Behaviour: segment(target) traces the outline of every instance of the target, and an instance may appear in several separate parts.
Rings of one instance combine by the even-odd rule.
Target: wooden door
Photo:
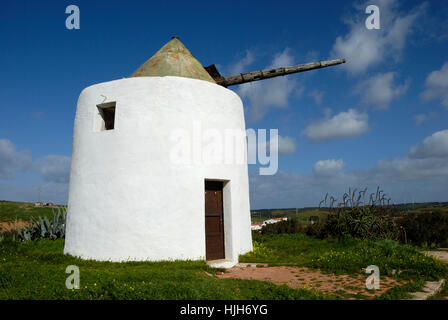
[[[224,246],[223,210],[223,183],[219,181],[205,181],[205,224],[206,246],[206,260],[225,259]]]

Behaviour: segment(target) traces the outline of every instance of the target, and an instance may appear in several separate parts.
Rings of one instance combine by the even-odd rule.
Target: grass
[[[330,238],[322,240],[316,239],[303,234],[286,234],[255,236],[254,241],[254,251],[240,257],[240,261],[247,262],[269,263],[271,265],[291,265],[304,266],[319,269],[326,272],[341,274],[354,274],[362,272],[362,269],[374,264],[380,268],[380,275],[396,276],[401,279],[416,280],[435,280],[448,275],[448,266],[442,262],[436,260],[423,254],[416,248],[400,244],[391,240],[373,241],[365,241],[349,238],[343,241]]]
[[[251,299],[343,299],[344,295],[326,295],[315,290],[297,289],[275,285],[269,282],[251,280],[219,279],[213,275],[218,271],[209,267],[202,261],[140,262],[114,263],[81,260],[70,256],[63,255],[63,240],[42,240],[34,242],[20,243],[0,239],[0,299]],[[280,235],[258,235],[254,237],[254,251],[240,257],[240,262],[267,263],[274,265],[293,265],[319,269],[325,272],[354,275],[358,274],[369,265],[378,265],[381,275],[393,276],[403,281],[404,285],[387,291],[378,299],[404,299],[409,297],[408,293],[422,289],[425,280],[435,280],[448,275],[448,266],[420,253],[417,248],[401,245],[392,241],[362,241],[350,238],[343,241],[330,238],[320,240],[301,234],[282,234]],[[29,220],[31,216],[52,216],[52,208],[37,208],[32,204],[0,201],[0,222],[12,221],[16,219]],[[64,284],[68,275],[65,271],[68,265],[75,265],[80,268],[81,286],[80,290],[67,290]],[[448,288],[446,284],[441,293],[433,298],[444,299],[448,296]],[[303,214],[315,215],[311,211]]]
[[[202,261],[144,262],[132,262],[120,263],[89,261],[79,259],[69,256],[63,255],[63,240],[42,240],[34,242],[21,243],[6,241],[0,242],[0,299],[184,299],[240,299],[244,300],[271,299],[287,300],[292,299],[328,299],[333,297],[314,291],[302,289],[292,289],[284,285],[278,286],[268,282],[252,280],[220,279],[212,275],[218,270],[209,267]],[[80,290],[68,290],[65,285],[66,278],[70,275],[64,272],[69,265],[77,265],[80,270]]]
[[[0,201],[0,222],[13,222],[16,218],[21,220],[28,221],[31,217],[44,216],[51,217],[53,209],[48,207],[35,207],[33,203],[17,202],[4,201]]]
[[[370,265],[375,265],[379,267],[381,275],[391,276],[400,281],[405,280],[403,285],[391,289],[375,299],[390,300],[407,299],[411,297],[410,292],[420,291],[424,286],[426,280],[437,280],[443,277],[446,279],[448,275],[448,264],[436,260],[421,253],[417,248],[400,244],[391,240],[373,241],[363,241],[350,238],[343,241],[330,238],[319,240],[300,233],[295,234],[263,235],[254,237],[254,251],[239,257],[241,262],[262,262],[271,265],[295,265],[318,269],[330,273],[355,275],[360,273],[364,273],[363,269]],[[447,285],[440,296],[447,295]],[[359,295],[353,298],[362,299],[363,295]]]
[[[211,268],[203,261],[124,262],[118,263],[83,260],[63,254],[63,240],[42,240],[23,243],[5,240],[0,243],[0,299],[194,299],[241,299],[245,300],[270,299],[343,299],[344,295],[327,295],[315,290],[297,289],[275,285],[269,282],[252,280],[219,279],[213,275],[219,270]],[[319,240],[300,234],[260,236],[256,238],[254,252],[241,256],[240,260],[248,262],[265,262],[276,265],[294,265],[318,268],[324,271],[355,275],[368,265],[375,264],[379,266],[381,274],[389,274],[390,268],[404,266],[403,273],[394,275],[399,279],[406,279],[403,286],[392,288],[377,299],[402,299],[409,298],[408,292],[417,291],[422,288],[425,280],[447,275],[447,265],[421,254],[414,248],[389,242],[369,242],[350,239],[339,242],[334,239]],[[68,290],[65,286],[67,275],[65,271],[68,265],[77,265],[80,270],[81,286],[80,290]],[[362,294],[354,298],[363,298]],[[446,287],[442,293],[446,295]]]

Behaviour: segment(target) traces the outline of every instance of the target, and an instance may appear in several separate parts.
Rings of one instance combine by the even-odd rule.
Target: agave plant
[[[391,214],[393,208],[390,203],[390,199],[386,199],[386,194],[378,187],[375,193],[371,193],[369,203],[364,202],[367,188],[360,190],[349,188],[348,192],[344,193],[342,200],[336,208],[333,203],[337,200],[330,196],[330,213],[324,223],[327,233],[333,236],[342,237],[349,235],[350,236],[363,239],[399,239],[400,231]],[[320,204],[324,203],[326,206],[327,194]]]
[[[65,237],[65,227],[66,207],[58,207],[57,210],[53,209],[53,215],[50,220],[46,217],[31,218],[28,226],[24,225],[21,228],[17,229],[17,241],[24,241],[44,239],[52,239],[52,240]]]

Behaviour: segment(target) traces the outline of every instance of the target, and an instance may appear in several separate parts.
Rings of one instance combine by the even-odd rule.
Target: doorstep
[[[235,266],[238,262],[239,261],[237,261],[221,259],[219,260],[209,260],[205,262],[211,267],[214,268],[231,268]]]

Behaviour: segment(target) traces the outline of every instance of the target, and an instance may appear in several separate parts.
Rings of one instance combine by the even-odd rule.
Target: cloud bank
[[[350,109],[346,112],[342,112],[332,117],[321,120],[308,126],[304,132],[305,136],[313,143],[319,143],[358,136],[364,133],[369,129],[368,122],[368,115],[365,113],[360,113],[354,109]]]
[[[332,159],[320,160],[315,163],[311,174],[279,171],[275,176],[260,176],[251,171],[250,175],[251,205],[255,208],[261,208],[317,206],[327,192],[336,196],[340,195],[351,187],[363,188],[367,187],[371,190],[375,190],[377,186],[381,187],[395,203],[417,201],[446,201],[448,186],[448,130],[441,130],[424,139],[422,143],[409,149],[408,154],[395,158],[379,160],[374,167],[363,169],[356,169],[344,170],[346,163],[341,159]]]
[[[15,177],[17,171],[22,170],[20,171],[26,170],[31,167],[32,161],[30,154],[26,151],[17,151],[14,145],[10,140],[6,139],[0,139],[0,179],[10,179]]]
[[[65,204],[67,200],[71,158],[66,156],[56,155],[47,155],[34,161],[27,150],[17,151],[15,146],[9,139],[0,139],[0,199],[23,201],[37,201],[37,190],[41,187],[41,199],[45,201],[51,201]],[[17,172],[25,172],[38,173],[44,182],[39,184],[33,183],[28,184],[22,183],[18,183],[10,180],[17,177]]]
[[[423,99],[428,100],[439,99],[442,105],[448,110],[448,62],[445,62],[440,70],[436,70],[430,73],[427,77],[425,83],[425,89],[422,95]]]
[[[289,77],[276,77],[278,78],[269,79],[240,85],[237,91],[241,98],[248,99],[249,103],[247,114],[249,123],[257,122],[265,116],[271,108],[284,108],[288,106],[290,97],[295,93],[298,97],[303,90],[303,89],[298,83],[296,79]],[[274,68],[282,66],[294,65],[294,59],[287,47],[283,52],[277,53],[270,64],[264,68]],[[245,61],[249,60],[246,56],[243,60]],[[237,66],[243,64],[243,62],[237,64]]]
[[[416,21],[426,10],[427,5],[426,2],[404,14],[400,12],[398,5],[398,1],[386,0],[379,1],[367,1],[360,5],[355,5],[355,13],[349,16],[345,17],[344,21],[347,25],[349,29],[348,33],[342,36],[337,37],[333,46],[331,53],[332,58],[346,58],[347,62],[343,67],[351,74],[357,74],[365,72],[370,68],[388,60],[398,61],[401,57],[404,48],[409,35],[413,32]],[[370,30],[365,27],[365,20],[368,15],[358,14],[364,11],[366,7],[371,4],[376,4],[380,9],[380,21],[381,25],[379,30]]]

